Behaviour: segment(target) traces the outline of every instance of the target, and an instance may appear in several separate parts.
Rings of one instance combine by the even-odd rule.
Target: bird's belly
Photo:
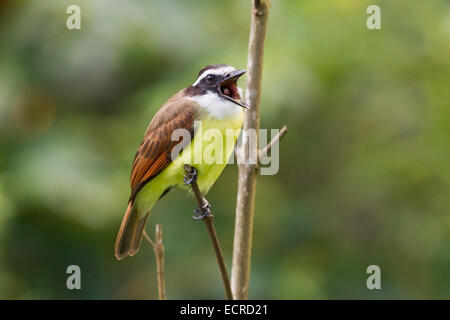
[[[239,117],[233,121],[213,120],[204,120],[197,128],[192,142],[171,165],[178,174],[177,180],[179,185],[183,185],[184,169],[184,164],[189,164],[196,168],[198,176],[197,182],[202,193],[206,193],[218,178],[224,169],[232,153],[242,125],[242,117]]]
[[[159,174],[142,188],[138,195],[138,201],[141,212],[148,212],[167,188],[177,186],[185,188],[183,180],[185,174],[184,165],[188,164],[196,168],[197,172],[197,183],[202,193],[206,194],[222,172],[226,165],[232,153],[243,122],[243,115],[231,121],[215,120],[205,120],[200,122],[195,132],[194,138],[191,142],[180,154],[176,159],[172,159],[172,162]]]

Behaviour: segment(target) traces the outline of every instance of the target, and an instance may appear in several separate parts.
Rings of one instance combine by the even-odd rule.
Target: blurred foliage
[[[273,176],[262,176],[258,179],[250,297],[267,299],[343,298],[450,298],[450,34],[450,3],[445,0],[409,0],[387,1],[341,0],[324,1],[273,1],[266,43],[262,104],[262,128],[278,128],[287,123],[290,132],[280,145],[280,172]],[[17,299],[157,298],[154,255],[145,242],[137,256],[117,262],[113,255],[113,245],[129,194],[129,175],[132,158],[150,119],[162,103],[179,89],[193,82],[199,68],[212,63],[225,63],[245,68],[251,1],[177,1],[45,0],[41,1],[1,1],[0,10],[0,298]],[[156,221],[164,226],[168,298],[224,298],[216,261],[203,225],[192,220],[193,199],[176,190],[156,205],[147,227],[152,233]],[[215,214],[218,231],[229,265],[231,261],[237,169],[229,165],[208,196]],[[72,263],[82,267],[82,290],[66,290],[66,267]],[[380,4],[383,30],[371,31],[365,27],[368,4]],[[69,4],[78,4],[82,11],[82,30],[66,30],[66,9]],[[366,268],[375,263],[382,269],[382,290],[368,291]]]

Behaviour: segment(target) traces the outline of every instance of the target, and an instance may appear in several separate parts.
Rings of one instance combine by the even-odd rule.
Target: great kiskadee
[[[138,149],[133,162],[131,176],[131,194],[126,212],[120,227],[115,244],[115,255],[118,260],[136,254],[139,249],[146,221],[152,208],[158,200],[175,186],[180,186],[188,189],[191,182],[195,180],[203,194],[207,192],[221,174],[232,152],[237,136],[233,135],[231,149],[228,141],[217,145],[223,146],[223,150],[219,150],[223,155],[223,161],[193,163],[193,159],[202,159],[204,150],[208,143],[202,143],[208,130],[212,129],[221,133],[225,138],[229,129],[239,133],[243,123],[243,108],[247,108],[240,95],[240,90],[236,83],[238,78],[244,74],[246,70],[238,70],[231,66],[222,64],[205,66],[199,73],[195,82],[190,86],[178,92],[165,103],[155,115],[149,125],[142,142]],[[190,140],[180,142],[171,136],[176,129],[186,129]],[[192,176],[186,178],[184,164],[189,164],[194,170]],[[172,150],[181,143],[184,147],[173,160]]]

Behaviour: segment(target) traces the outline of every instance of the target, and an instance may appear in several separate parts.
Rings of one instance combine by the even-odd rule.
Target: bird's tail
[[[122,259],[128,256],[132,256],[138,252],[147,218],[150,212],[146,213],[143,217],[139,218],[136,206],[134,204],[134,200],[131,200],[128,205],[125,215],[123,219],[116,239],[115,248],[115,255],[118,260]]]

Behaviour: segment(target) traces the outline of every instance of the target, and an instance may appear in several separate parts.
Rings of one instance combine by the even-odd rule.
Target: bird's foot
[[[198,206],[194,211],[195,214],[192,217],[197,220],[201,220],[211,214],[211,206],[207,200],[205,199],[204,198],[204,203],[202,206]]]
[[[184,185],[187,186],[191,184],[197,180],[197,170],[193,167],[189,167],[189,170],[186,170],[185,175],[183,181],[184,181]]]

